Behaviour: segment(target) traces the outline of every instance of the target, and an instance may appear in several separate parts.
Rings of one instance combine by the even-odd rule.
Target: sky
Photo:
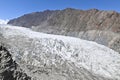
[[[50,10],[56,10],[60,9],[61,10],[67,8],[72,8],[86,10],[94,8],[102,10],[113,10],[119,12],[120,12],[120,0],[0,0],[0,19],[11,19],[16,18],[28,13],[42,11],[49,9]]]

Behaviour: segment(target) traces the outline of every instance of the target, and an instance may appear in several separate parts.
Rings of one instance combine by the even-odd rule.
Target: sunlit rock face
[[[98,44],[94,42],[83,40],[76,38],[64,36],[47,34],[43,33],[36,32],[26,28],[13,26],[7,25],[0,25],[0,39],[1,43],[4,43],[6,48],[8,49],[12,56],[13,60],[15,60],[25,72],[27,75],[31,77],[31,79],[36,80],[84,80],[119,80],[120,78],[120,68],[119,70],[120,64],[120,54],[119,54],[111,49],[108,48],[102,45]]]
[[[97,42],[98,43],[109,47],[119,52],[120,52],[120,43],[115,42],[113,41],[118,41],[120,38],[120,14],[114,11],[101,11],[96,9],[84,10],[80,10],[69,8],[62,10],[48,10],[41,12],[36,12],[28,14],[26,14],[20,17],[9,21],[8,24],[11,24],[17,26],[21,26],[30,28],[36,31],[48,33],[52,34],[56,34],[70,36],[77,37],[79,38],[88,40]],[[113,47],[114,46],[116,47]]]

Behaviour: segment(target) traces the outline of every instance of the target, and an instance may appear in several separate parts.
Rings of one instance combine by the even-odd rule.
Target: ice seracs
[[[111,49],[102,45],[98,44],[94,42],[83,40],[78,38],[68,37],[64,36],[47,34],[43,33],[35,32],[31,30],[26,28],[13,26],[7,25],[0,25],[0,34],[6,39],[6,43],[7,43],[10,45],[12,45],[13,57],[15,57],[15,58],[17,62],[22,64],[28,66],[28,65],[38,67],[51,66],[58,67],[56,66],[61,65],[65,62],[69,64],[69,65],[67,68],[69,67],[74,73],[74,69],[78,68],[78,69],[82,67],[91,72],[97,75],[99,75],[107,78],[116,79],[120,79],[120,54],[119,54]],[[18,54],[14,53],[17,52]],[[74,64],[74,67],[73,66]]]

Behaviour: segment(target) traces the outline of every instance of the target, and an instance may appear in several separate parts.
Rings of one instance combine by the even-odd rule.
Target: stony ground
[[[15,61],[14,62],[10,53],[7,49],[8,48],[5,48],[3,44],[2,45],[0,41],[0,80],[31,80],[31,78],[26,75],[22,69],[21,70],[19,66]]]

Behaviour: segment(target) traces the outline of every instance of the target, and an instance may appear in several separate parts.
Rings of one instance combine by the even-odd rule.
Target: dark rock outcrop
[[[9,21],[8,24],[11,24],[16,26],[20,26],[32,28],[33,30],[43,32],[52,34],[56,34],[70,36],[76,37],[88,40],[98,42],[96,43],[102,44],[111,48],[119,52],[120,52],[120,43],[117,43],[117,46],[115,41],[119,41],[120,35],[120,14],[114,11],[102,11],[95,9],[85,10],[80,10],[69,8],[66,9],[62,10],[58,10],[52,11],[48,10],[41,12],[37,12],[29,14],[24,15],[20,17]],[[112,47],[115,46],[117,47]]]
[[[15,61],[13,61],[12,57],[8,50],[4,47],[2,47],[4,46],[0,44],[0,80],[31,80],[31,78],[26,75],[28,74],[25,74]]]

